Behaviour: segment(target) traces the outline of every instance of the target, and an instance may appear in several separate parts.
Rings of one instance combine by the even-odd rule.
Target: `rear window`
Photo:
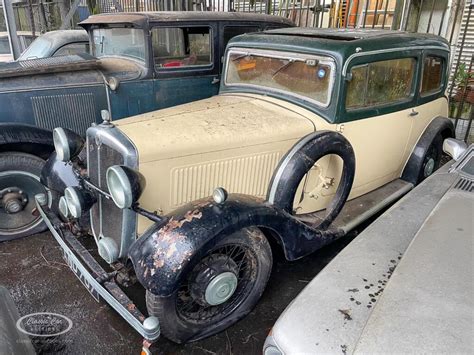
[[[346,100],[346,110],[352,110],[373,107],[402,102],[408,100],[411,95],[416,62],[415,58],[403,58],[376,62],[354,67],[351,71],[352,77],[348,85]]]

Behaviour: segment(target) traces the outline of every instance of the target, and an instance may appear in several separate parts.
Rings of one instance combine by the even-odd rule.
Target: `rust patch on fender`
[[[202,212],[197,208],[185,213],[182,219],[177,220],[172,217],[166,225],[160,229],[154,237],[155,245],[155,250],[152,256],[152,266],[149,271],[151,276],[155,274],[157,270],[165,265],[165,260],[178,260],[178,264],[171,271],[175,272],[177,270],[181,268],[180,262],[190,257],[191,253],[187,247],[186,236],[179,233],[177,229],[181,228],[185,223],[189,223],[196,219],[202,219]]]

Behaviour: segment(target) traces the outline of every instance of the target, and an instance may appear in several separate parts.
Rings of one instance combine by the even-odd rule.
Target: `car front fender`
[[[53,152],[47,161],[41,172],[40,180],[42,184],[50,189],[59,193],[62,195],[66,187],[71,186],[79,186],[80,182],[77,176],[74,172],[72,165],[68,163],[62,161],[57,157],[56,152]]]
[[[0,123],[0,152],[11,151],[23,152],[38,156],[45,160],[54,149],[52,132],[48,130],[26,124],[10,123]]]
[[[294,260],[302,257],[318,249],[343,235],[342,231],[333,229],[323,230],[313,228],[287,213],[263,200],[251,196],[232,193],[224,203],[218,204],[211,199],[200,200],[184,206],[172,214],[167,216],[165,220],[150,227],[130,248],[129,255],[140,283],[154,294],[161,296],[168,296],[173,293],[187,274],[186,270],[191,270],[204,251],[208,250],[222,238],[231,234],[241,229],[254,226],[266,231],[275,236],[283,248],[287,260]]]

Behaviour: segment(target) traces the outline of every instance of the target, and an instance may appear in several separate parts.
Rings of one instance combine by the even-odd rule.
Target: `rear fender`
[[[442,135],[443,140],[455,136],[454,125],[450,119],[439,116],[432,120],[423,133],[416,144],[406,164],[402,174],[402,179],[415,185],[417,184],[419,175],[422,168],[425,156],[430,146],[438,134]]]
[[[157,223],[145,232],[130,248],[129,256],[133,264],[138,279],[144,287],[159,296],[167,296],[173,293],[182,280],[187,270],[191,270],[199,259],[200,253],[210,248],[222,238],[244,228],[254,226],[271,232],[282,246],[287,260],[294,260],[302,257],[316,250],[342,236],[342,232],[329,229],[323,230],[312,228],[292,216],[283,210],[274,206],[263,200],[246,195],[236,194],[231,194],[223,204],[217,204],[211,199],[196,201],[181,208],[168,217],[165,222]]]

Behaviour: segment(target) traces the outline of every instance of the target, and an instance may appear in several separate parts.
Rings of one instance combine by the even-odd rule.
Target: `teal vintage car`
[[[84,54],[29,60],[5,64],[0,67],[0,241],[28,235],[43,229],[39,216],[35,215],[33,196],[45,190],[39,183],[39,177],[44,161],[53,150],[51,130],[60,125],[82,135],[93,122],[102,122],[101,111],[106,109],[113,120],[209,97],[218,93],[222,60],[227,42],[233,37],[239,34],[293,26],[293,22],[280,17],[257,14],[196,12],[150,12],[146,13],[119,13],[91,16],[80,24],[89,34],[92,55]]]

